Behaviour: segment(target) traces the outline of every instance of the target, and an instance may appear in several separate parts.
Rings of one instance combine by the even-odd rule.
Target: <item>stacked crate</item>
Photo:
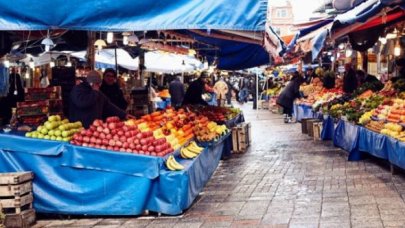
[[[232,139],[233,153],[244,153],[250,145],[251,143],[251,124],[249,123],[242,123],[235,126],[237,127],[232,128]]]
[[[20,172],[18,173],[0,173],[0,208],[3,208],[3,213],[6,215],[4,223],[5,227],[29,227],[36,221],[35,211],[32,206],[33,200],[32,188],[33,172]]]

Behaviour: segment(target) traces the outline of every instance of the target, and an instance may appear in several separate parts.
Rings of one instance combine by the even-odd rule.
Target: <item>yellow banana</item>
[[[198,149],[202,150],[205,148],[203,147],[198,146],[198,144],[194,141],[193,140],[190,144],[194,147]]]
[[[173,171],[177,170],[173,167],[171,162],[170,157],[166,160],[166,163],[165,163],[168,169],[172,171]]]
[[[174,156],[171,155],[169,158],[171,160],[171,164],[173,168],[175,168],[177,170],[183,170],[184,168],[184,166],[180,164],[175,160]]]
[[[190,144],[187,148],[187,150],[188,150],[193,153],[198,154],[200,154],[202,151],[202,149],[196,147]]]
[[[189,159],[193,158],[197,156],[197,154],[191,152],[186,148],[182,148],[180,151],[180,153],[183,158],[187,158]]]

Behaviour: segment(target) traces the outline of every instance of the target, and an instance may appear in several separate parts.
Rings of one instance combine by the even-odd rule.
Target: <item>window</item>
[[[284,18],[288,16],[287,10],[285,9],[277,9],[276,14],[278,19],[279,18]]]

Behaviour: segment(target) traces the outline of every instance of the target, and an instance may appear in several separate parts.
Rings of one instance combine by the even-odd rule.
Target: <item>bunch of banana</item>
[[[198,146],[193,140],[187,147],[183,147],[180,151],[180,155],[184,158],[194,158],[198,156],[204,149],[205,148]]]
[[[228,129],[227,128],[225,125],[219,125],[215,128],[215,132],[220,135],[222,135],[226,134]]]
[[[166,161],[166,165],[168,169],[172,171],[183,170],[184,168],[184,166],[183,166],[176,161],[173,155],[170,155]]]

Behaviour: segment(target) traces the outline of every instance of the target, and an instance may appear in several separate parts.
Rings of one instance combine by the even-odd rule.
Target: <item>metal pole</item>
[[[119,73],[118,70],[117,55],[117,49],[115,46],[115,68],[117,76],[118,76]]]
[[[259,78],[258,69],[256,69],[256,110],[258,109],[259,99]]]

